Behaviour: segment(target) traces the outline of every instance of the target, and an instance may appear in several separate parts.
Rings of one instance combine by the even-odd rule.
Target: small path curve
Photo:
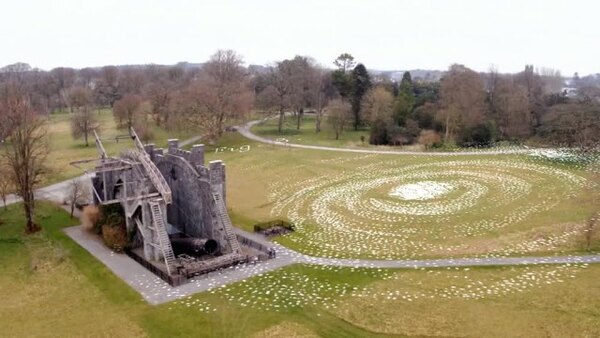
[[[250,121],[237,127],[238,132],[243,136],[251,140],[267,144],[286,147],[341,152],[345,152],[369,154],[400,155],[435,156],[447,156],[480,155],[496,155],[519,154],[530,154],[537,149],[514,149],[498,150],[476,151],[439,152],[398,151],[390,150],[358,149],[353,148],[333,147],[287,143],[276,141],[254,134],[251,130],[252,127],[267,120],[268,118]]]
[[[465,266],[495,266],[518,265],[553,264],[580,263],[600,263],[600,254],[583,255],[513,257],[468,258],[416,259],[418,260],[383,260],[361,259],[347,259],[316,257],[302,254],[279,244],[272,242],[263,236],[236,228],[235,232],[265,246],[275,248],[278,259],[280,256],[291,263],[300,263],[317,265],[361,268],[431,268]]]
[[[179,146],[181,147],[189,145],[202,139],[202,136],[200,135],[198,135],[187,139],[180,142],[179,141]]]

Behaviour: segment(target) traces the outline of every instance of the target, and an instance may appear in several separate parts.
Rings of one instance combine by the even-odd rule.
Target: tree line
[[[328,127],[337,140],[346,128],[369,130],[369,142],[373,144],[400,145],[419,143],[428,148],[454,144],[461,146],[489,146],[499,141],[514,142],[529,141],[594,150],[600,138],[600,75],[573,76],[569,90],[563,90],[564,80],[559,72],[549,69],[536,70],[530,64],[517,74],[501,74],[495,69],[480,73],[458,64],[451,65],[439,80],[413,79],[408,71],[398,83],[383,74],[374,74],[347,52],[340,55],[333,61],[334,69],[325,68],[308,56],[297,56],[265,66],[245,66],[242,56],[231,50],[218,50],[205,64],[193,65],[183,63],[171,66],[154,65],[89,68],[77,69],[62,67],[44,71],[19,63],[0,68],[0,140],[2,148],[0,191],[4,200],[7,191],[14,191],[23,198],[28,233],[38,230],[33,218],[35,202],[33,192],[44,172],[44,161],[48,153],[44,116],[58,111],[70,113],[73,138],[82,139],[88,145],[91,131],[100,128],[96,109],[110,108],[119,127],[134,127],[145,141],[152,138],[149,121],[166,130],[192,129],[208,142],[218,139],[229,125],[244,119],[252,110],[277,116],[279,132],[283,132],[284,121],[291,115],[297,129],[301,128],[303,117],[310,111],[315,117],[314,133],[319,133]]]
[[[146,119],[152,119],[157,126],[176,130],[191,128],[204,135],[206,140],[217,140],[228,124],[238,120],[254,110],[278,115],[278,128],[281,133],[287,113],[293,115],[298,130],[306,112],[315,113],[315,132],[319,134],[326,125],[338,139],[346,128],[370,130],[369,142],[373,144],[398,145],[421,143],[427,148],[447,144],[463,146],[488,146],[498,141],[523,142],[528,140],[570,146],[585,146],[597,143],[600,75],[593,75],[581,78],[575,73],[571,84],[576,90],[576,96],[563,91],[564,80],[560,73],[551,69],[536,70],[530,64],[517,74],[501,74],[495,69],[480,73],[458,64],[451,65],[440,80],[413,79],[407,71],[398,83],[381,74],[372,74],[350,54],[344,53],[334,60],[335,70],[324,67],[308,56],[297,56],[265,66],[245,66],[242,56],[231,50],[218,50],[206,63],[196,66],[183,63],[172,66],[150,65],[74,69],[62,67],[44,71],[19,63],[0,68],[0,83],[5,83],[14,74],[18,74],[31,107],[42,115],[62,110],[72,113],[72,135],[88,144],[89,132],[100,127],[94,115],[94,108],[112,108],[118,127],[135,127],[143,139],[153,138]]]

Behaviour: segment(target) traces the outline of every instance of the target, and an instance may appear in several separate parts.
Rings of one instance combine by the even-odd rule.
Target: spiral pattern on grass
[[[528,161],[488,160],[477,159],[432,162],[405,166],[399,161],[380,162],[330,177],[309,179],[293,186],[277,186],[272,196],[274,203],[272,215],[287,218],[297,225],[296,233],[286,238],[306,254],[326,257],[390,259],[443,255],[466,249],[464,240],[491,237],[494,232],[522,228],[528,219],[548,211],[562,201],[575,195],[587,182],[584,178],[565,169]],[[561,242],[573,234],[563,233],[533,241],[514,244],[508,251],[531,251]]]

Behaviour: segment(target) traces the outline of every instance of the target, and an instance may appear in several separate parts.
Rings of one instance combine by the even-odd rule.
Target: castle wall
[[[169,142],[168,153],[164,154],[162,149],[157,149],[152,145],[147,145],[146,150],[167,182],[171,189],[173,198],[172,204],[167,206],[167,214],[168,222],[178,230],[188,235],[201,238],[210,238],[218,241],[221,248],[228,248],[229,246],[223,230],[216,219],[212,192],[219,192],[225,202],[225,167],[221,161],[212,161],[208,167],[204,166],[204,145],[194,145],[190,151],[183,150],[178,147],[178,140],[172,138]]]
[[[213,227],[209,207],[206,206],[206,202],[209,201],[209,197],[206,193],[207,185],[199,180],[199,175],[191,165],[182,157],[169,154],[157,158],[156,164],[161,173],[165,178],[172,192],[173,203],[167,206],[167,214],[168,222],[180,231],[191,236],[203,238],[212,238]]]

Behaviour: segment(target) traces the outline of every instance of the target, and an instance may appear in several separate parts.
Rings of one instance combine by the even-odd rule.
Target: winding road
[[[237,127],[238,132],[243,136],[254,141],[272,145],[287,147],[306,149],[327,151],[344,152],[368,154],[401,155],[434,156],[452,156],[475,155],[495,155],[518,154],[530,154],[543,149],[537,149],[533,148],[527,149],[512,149],[490,150],[463,151],[449,152],[432,152],[410,151],[379,150],[373,149],[362,149],[309,145],[281,142],[270,139],[254,134],[251,130],[252,127],[263,122],[269,118],[251,121]]]

